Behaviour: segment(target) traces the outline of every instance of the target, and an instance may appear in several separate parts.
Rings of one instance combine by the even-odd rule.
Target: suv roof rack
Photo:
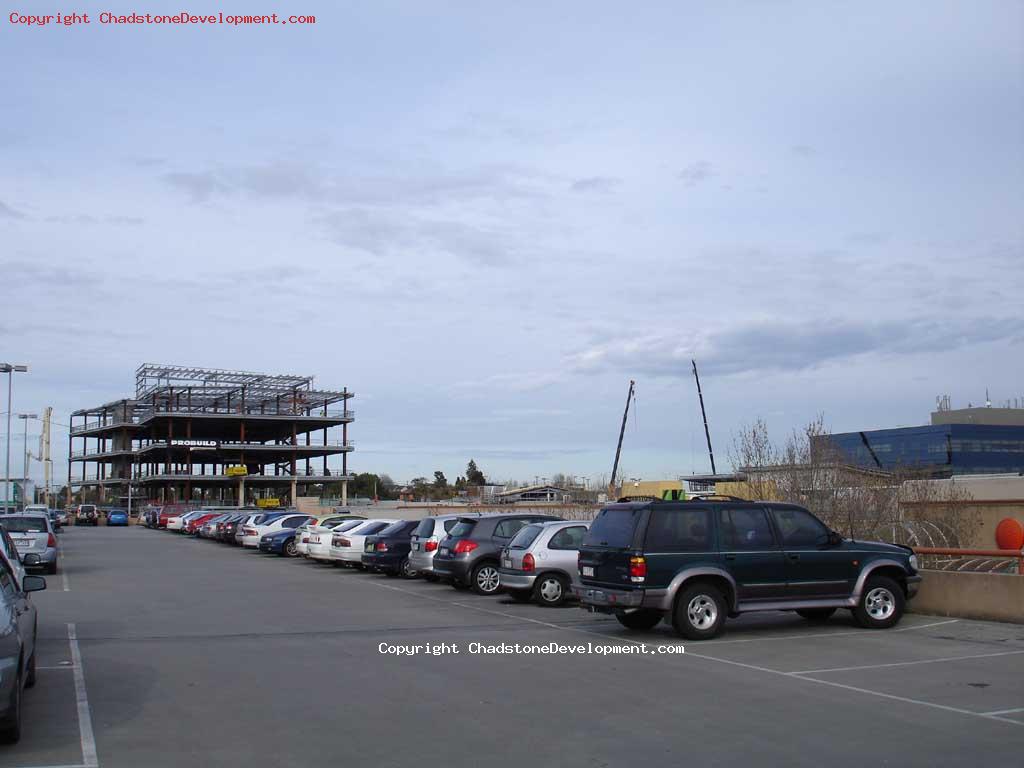
[[[688,501],[732,501],[745,502],[750,500],[739,497],[730,495],[708,493],[710,494],[694,494],[689,497]]]

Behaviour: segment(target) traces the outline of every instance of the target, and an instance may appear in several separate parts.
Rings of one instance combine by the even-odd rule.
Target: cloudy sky
[[[562,472],[594,476],[609,473],[628,379],[637,379],[637,407],[622,450],[626,476],[661,477],[708,469],[689,359],[698,359],[719,461],[739,426],[761,416],[779,436],[821,412],[834,431],[925,423],[938,393],[951,393],[955,405],[1024,396],[1024,5],[1020,2],[558,2],[224,3],[188,9],[316,14],[312,27],[24,27],[0,18],[0,247],[0,358],[32,365],[15,383],[15,412],[54,406],[58,423],[72,410],[129,394],[140,362],[315,374],[320,385],[357,391],[354,468],[406,479],[441,468],[452,479],[472,455],[491,477],[526,479]],[[107,3],[84,11],[178,12],[181,5]],[[62,479],[67,435],[54,428],[57,477]],[[52,3],[23,2],[18,11],[54,12]]]

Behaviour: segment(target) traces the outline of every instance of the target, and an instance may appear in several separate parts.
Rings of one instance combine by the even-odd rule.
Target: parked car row
[[[549,515],[517,512],[445,514],[414,520],[336,514],[317,517],[290,510],[197,510],[168,518],[163,527],[281,555],[396,576],[442,582],[483,595],[507,594],[513,599],[554,607],[575,599],[586,610],[611,614],[628,630],[648,630],[665,620],[686,639],[707,639],[721,633],[726,618],[753,611],[794,611],[810,621],[825,621],[839,608],[850,609],[861,626],[884,629],[898,622],[921,581],[912,549],[898,545],[846,540],[805,509],[789,504],[753,502],[727,497],[710,497],[681,501],[633,501],[606,505],[592,521],[563,520]]]
[[[57,531],[48,509],[38,510],[29,509],[0,516],[0,742],[13,743],[20,739],[21,733],[24,691],[36,685],[37,612],[30,595],[47,587],[45,577],[27,574],[26,569],[41,568],[48,573],[56,573],[58,568]]]

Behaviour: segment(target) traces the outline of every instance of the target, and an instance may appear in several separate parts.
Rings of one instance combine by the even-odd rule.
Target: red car
[[[196,535],[201,527],[208,521],[223,514],[222,512],[208,512],[191,519],[186,523],[184,531],[187,535]]]

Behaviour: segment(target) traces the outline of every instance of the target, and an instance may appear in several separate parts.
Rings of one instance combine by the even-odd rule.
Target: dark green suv
[[[602,509],[592,523],[579,554],[580,586],[572,588],[584,608],[614,614],[627,629],[650,629],[667,617],[680,635],[694,640],[712,638],[721,632],[725,618],[752,611],[791,610],[812,621],[825,621],[839,608],[849,608],[863,627],[888,628],[900,621],[907,600],[916,594],[921,579],[912,549],[903,546],[843,539],[807,510],[797,505],[714,498],[675,502],[652,501],[615,503]]]

